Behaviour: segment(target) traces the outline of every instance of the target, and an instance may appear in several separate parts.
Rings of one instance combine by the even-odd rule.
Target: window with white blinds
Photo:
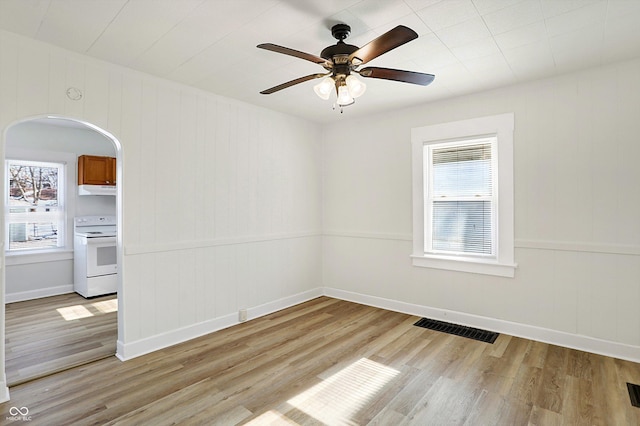
[[[437,144],[424,145],[425,173],[425,221],[425,252],[490,256],[494,255],[495,204],[495,184],[496,172],[493,161],[496,137]]]
[[[411,133],[412,149],[413,244],[411,257],[413,266],[508,277],[514,277],[516,265],[514,257],[514,181],[513,177],[514,113],[480,117],[413,128]]]

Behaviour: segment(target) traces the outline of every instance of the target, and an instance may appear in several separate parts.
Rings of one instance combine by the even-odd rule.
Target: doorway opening
[[[74,291],[74,217],[113,216],[119,231],[122,215],[122,189],[120,183],[111,195],[80,195],[77,176],[79,155],[89,155],[116,158],[116,182],[122,182],[121,144],[111,133],[88,122],[68,117],[47,115],[27,118],[13,123],[4,130],[5,173],[4,184],[4,251],[3,288],[5,304],[4,330],[5,334],[5,370],[8,387],[115,354],[122,327],[122,315],[117,306],[122,306],[122,235],[117,231],[117,293],[86,298]],[[20,183],[18,172],[27,170],[33,175]]]

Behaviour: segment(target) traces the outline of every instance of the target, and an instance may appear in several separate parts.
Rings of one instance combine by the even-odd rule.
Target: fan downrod
[[[331,32],[333,37],[340,41],[342,41],[348,37],[352,28],[349,25],[345,24],[336,24],[331,28]]]

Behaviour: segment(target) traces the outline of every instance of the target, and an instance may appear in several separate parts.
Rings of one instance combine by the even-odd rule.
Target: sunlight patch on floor
[[[118,300],[119,299],[115,298],[114,299],[97,302],[91,304],[92,306],[102,313],[107,313],[116,312],[118,309]]]
[[[398,375],[399,371],[368,359],[362,358],[323,381],[296,396],[287,402],[294,407],[312,417],[324,423],[334,425],[350,425],[354,424],[350,419],[361,409],[389,382]]]
[[[76,305],[58,308],[56,309],[61,316],[67,321],[80,319],[108,313],[117,312],[118,308],[118,298],[95,302]]]
[[[262,414],[258,417],[244,424],[244,426],[251,426],[274,425],[297,425],[297,423],[289,419],[284,415],[275,410],[271,410]]]
[[[56,309],[61,316],[67,321],[85,318],[93,316],[93,314],[85,307],[81,305],[76,305],[72,306],[58,308]]]

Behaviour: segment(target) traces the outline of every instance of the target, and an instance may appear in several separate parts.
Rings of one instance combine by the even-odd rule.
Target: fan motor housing
[[[330,60],[334,58],[334,56],[339,56],[346,55],[347,57],[352,53],[359,49],[358,47],[353,45],[347,44],[341,41],[340,41],[335,45],[329,46],[322,50],[320,56],[325,59]]]
[[[351,29],[349,25],[341,23],[334,25],[331,29],[332,36],[338,40],[336,45],[329,46],[322,50],[320,56],[324,59],[331,60],[335,64],[347,63],[341,58],[347,57],[352,53],[359,49],[357,46],[347,44],[342,41],[349,36]]]

